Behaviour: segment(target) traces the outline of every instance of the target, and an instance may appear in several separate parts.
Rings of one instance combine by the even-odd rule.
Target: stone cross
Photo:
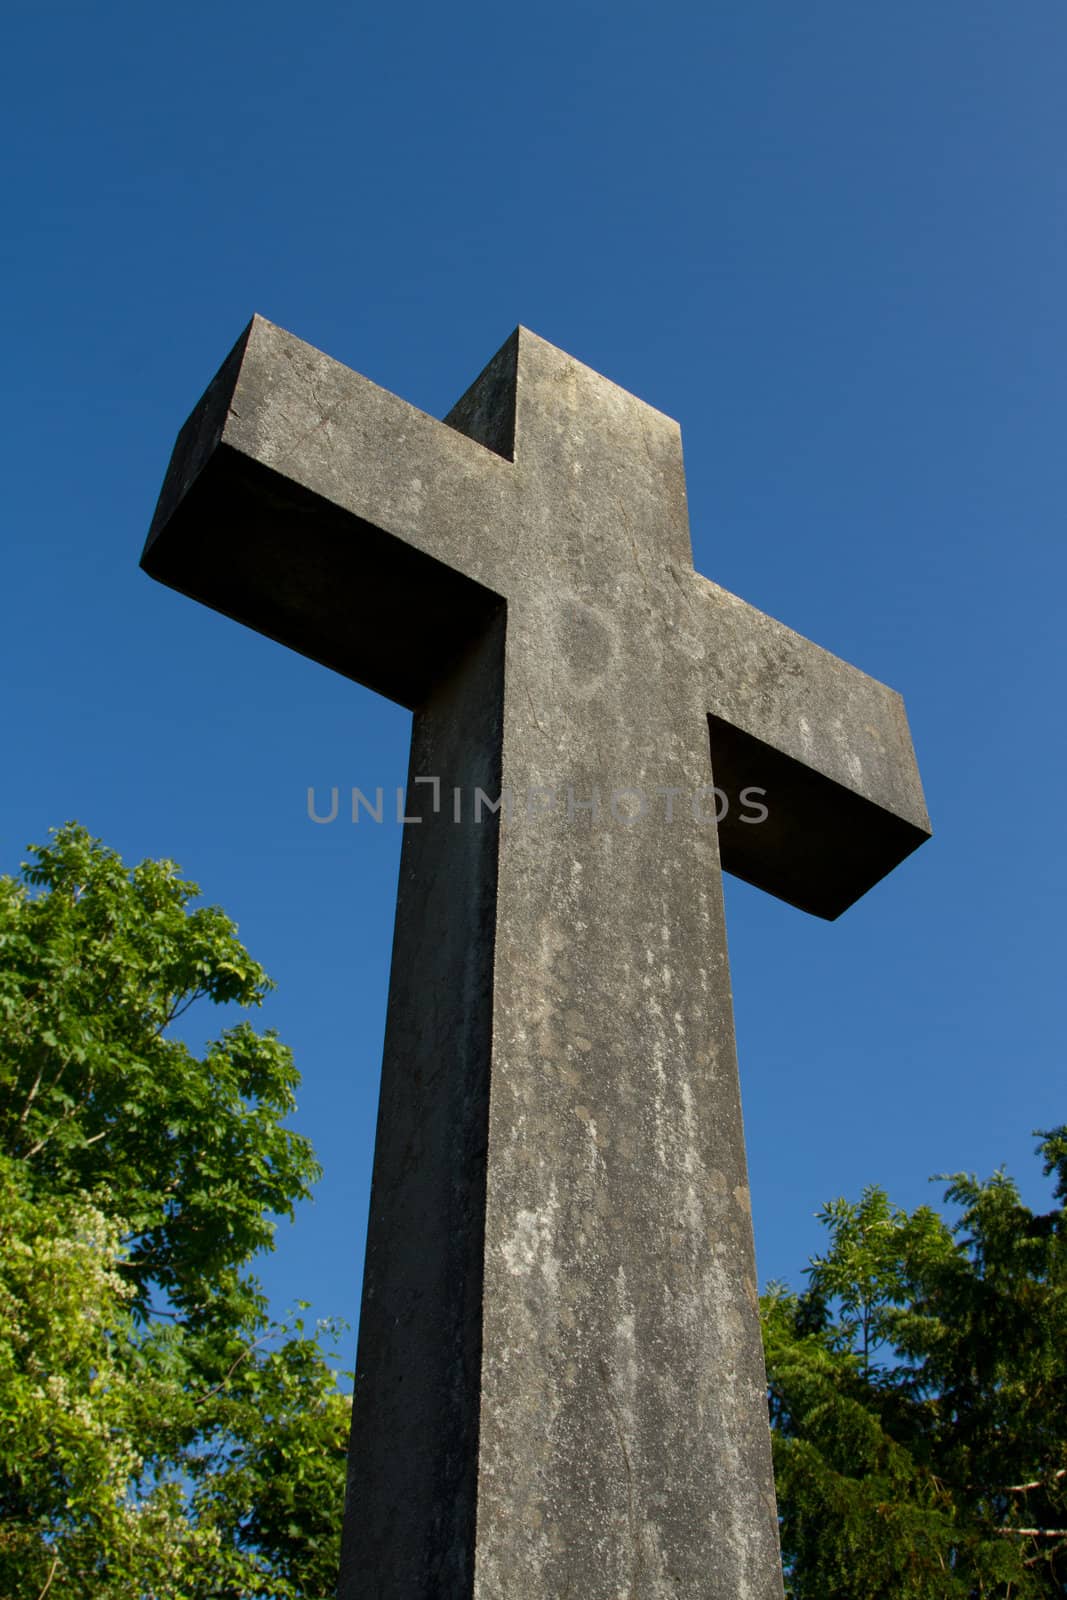
[[[513,335],[441,423],[263,319],[254,318],[180,433],[142,561],[150,575],[414,710],[407,825],[404,833],[362,1306],[340,1595],[361,1600],[769,1600],[782,1590],[720,871],[725,868],[803,909],[833,919],[928,836],[929,826],[900,697],[693,572],[678,424],[522,328]]]

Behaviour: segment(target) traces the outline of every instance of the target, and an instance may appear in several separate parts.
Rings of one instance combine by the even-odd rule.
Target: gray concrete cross
[[[441,779],[408,788],[419,822],[404,833],[361,1321],[341,1594],[351,1600],[772,1600],[781,1585],[720,867],[823,917],[835,917],[928,836],[929,826],[900,697],[693,572],[679,428],[673,421],[521,328],[441,423],[269,323],[254,319],[179,435],[142,562],[151,575],[414,710],[410,776]],[[713,778],[733,803],[716,829],[707,788]],[[745,785],[766,789],[767,820],[738,800]],[[514,803],[473,819],[475,789]]]

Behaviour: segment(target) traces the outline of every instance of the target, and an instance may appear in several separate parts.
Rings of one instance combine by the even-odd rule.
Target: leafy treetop
[[[799,1296],[776,1284],[762,1302],[783,1547],[792,1600],[872,1600],[890,1594],[903,1600],[948,1600],[951,1596],[1062,1597],[1067,1583],[1067,1209],[1067,1126],[1039,1135],[1045,1175],[1055,1175],[1055,1208],[1039,1215],[1023,1205],[1016,1184],[1002,1171],[983,1181],[963,1173],[947,1178],[946,1200],[961,1213],[951,1225],[930,1207],[903,1212],[877,1186],[865,1189],[858,1203],[837,1199],[821,1211],[830,1246],[810,1263],[808,1290]]]
[[[299,1078],[289,1051],[272,1032],[257,1033],[246,1016],[220,1032],[199,1057],[173,1030],[199,1001],[247,1009],[259,1005],[271,983],[221,909],[193,905],[199,891],[167,860],[133,867],[72,823],[34,849],[20,879],[0,877],[0,1596],[61,1594],[73,1600],[321,1600],[335,1588],[350,1398],[338,1392],[328,1346],[335,1325],[272,1324],[250,1265],[319,1174],[309,1141],[284,1126]]]

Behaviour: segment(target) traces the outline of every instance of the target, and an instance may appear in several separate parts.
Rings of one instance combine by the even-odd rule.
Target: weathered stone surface
[[[833,917],[927,835],[928,825],[899,698],[693,573],[678,425],[521,328],[441,424],[257,318],[182,433],[143,560],[151,574],[415,709],[411,776],[440,778],[410,791],[424,821],[405,830],[364,1292],[342,1595],[476,1600],[772,1600],[781,1586],[718,858],[776,894]],[[718,833],[708,814],[712,762],[734,802]],[[743,822],[736,797],[744,784],[765,788],[766,823]],[[514,803],[474,821],[474,789]]]
[[[728,813],[718,831],[724,868],[817,915],[836,917],[929,836],[930,827],[901,696],[696,574],[693,607],[697,619],[690,642],[695,658],[703,657],[705,693],[711,719],[712,762],[717,780],[729,794],[738,794],[750,782],[767,788],[769,816],[758,828],[741,822],[739,807]]]

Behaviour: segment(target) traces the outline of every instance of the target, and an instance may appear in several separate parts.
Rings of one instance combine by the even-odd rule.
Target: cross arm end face
[[[234,345],[180,431],[174,446],[141,558],[141,566],[155,577],[153,567],[158,561],[158,554],[153,558],[153,549],[184,499],[223,442],[248,347],[262,318],[254,316]]]
[[[717,786],[735,797],[747,788],[766,791],[757,802],[768,810],[763,822],[742,821],[745,809],[733,804],[718,828],[724,869],[813,914],[834,920],[932,835],[903,701],[899,694],[698,575],[696,594],[708,647],[705,670],[713,774]]]

